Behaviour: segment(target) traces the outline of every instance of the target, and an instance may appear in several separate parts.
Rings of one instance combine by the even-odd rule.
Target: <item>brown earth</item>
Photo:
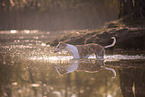
[[[112,41],[111,37],[116,37],[117,41],[116,45],[110,49],[116,49],[133,50],[145,50],[145,27],[141,26],[134,26],[136,27],[131,26],[127,26],[122,23],[114,21],[114,22],[109,23],[105,25],[105,26],[95,30],[89,30],[71,31],[71,32],[59,37],[58,38],[51,41],[46,44],[50,44],[51,46],[55,46],[57,45],[59,41],[63,41],[70,44],[77,45],[81,45],[91,43],[95,43],[100,44],[104,46],[108,45],[112,43]]]

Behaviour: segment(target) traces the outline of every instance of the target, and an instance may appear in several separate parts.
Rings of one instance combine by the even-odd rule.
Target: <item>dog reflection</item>
[[[116,73],[114,69],[110,68],[104,66],[104,61],[102,60],[87,60],[83,59],[85,60],[81,59],[80,60],[74,59],[76,60],[71,60],[71,63],[69,65],[65,66],[63,66],[55,65],[55,67],[57,71],[60,75],[64,75],[65,74],[70,73],[77,70],[78,71],[83,71],[87,72],[92,73],[98,72],[102,70],[109,70],[113,72],[114,76],[111,78],[115,78],[116,77]]]

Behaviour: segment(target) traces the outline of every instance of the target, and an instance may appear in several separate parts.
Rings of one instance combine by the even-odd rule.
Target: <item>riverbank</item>
[[[111,37],[116,37],[117,41],[116,45],[112,48],[110,49],[116,49],[133,50],[145,50],[145,28],[143,22],[144,21],[136,22],[135,20],[133,24],[132,22],[132,25],[127,22],[124,24],[125,23],[118,21],[120,20],[115,20],[117,21],[111,21],[113,22],[106,23],[106,25],[97,29],[93,30],[86,30],[72,31],[61,36],[47,43],[48,44],[52,45],[50,46],[55,46],[57,45],[59,41],[63,41],[70,44],[79,45],[91,43],[95,43],[100,44],[104,46],[105,46],[112,43]]]

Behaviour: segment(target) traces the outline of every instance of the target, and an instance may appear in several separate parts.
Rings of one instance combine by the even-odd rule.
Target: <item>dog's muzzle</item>
[[[57,51],[54,51],[55,54]]]
[[[54,53],[56,53],[61,50],[56,49],[55,48]]]

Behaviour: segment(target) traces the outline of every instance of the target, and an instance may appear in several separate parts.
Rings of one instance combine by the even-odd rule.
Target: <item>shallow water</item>
[[[9,31],[0,31],[0,91],[0,96],[3,97],[145,97],[145,56],[143,51],[122,51],[124,50],[114,51],[113,53],[105,55],[105,60],[97,60],[93,54],[87,59],[82,59],[78,60],[74,59],[69,55],[67,51],[62,51],[55,54],[53,53],[54,47],[46,46],[44,43],[52,39],[58,35],[57,33],[47,32],[43,32],[35,30],[32,31],[28,30],[19,31],[15,30]],[[62,32],[58,34],[63,34]],[[125,52],[131,52],[129,53]]]

